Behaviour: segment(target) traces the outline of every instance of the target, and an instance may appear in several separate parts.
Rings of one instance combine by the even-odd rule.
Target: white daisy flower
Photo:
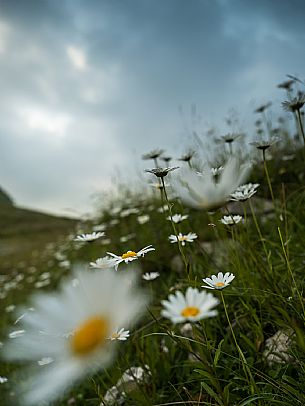
[[[141,257],[142,257],[147,253],[156,249],[151,246],[153,245],[149,245],[137,252],[133,251],[126,251],[128,252],[121,254],[123,255],[118,255],[108,252],[106,253],[112,257],[113,257],[114,261],[113,262],[116,270],[121,262],[123,262],[127,263],[136,260]]]
[[[119,329],[121,330],[117,329],[110,335],[109,340],[113,341],[115,340],[119,340],[124,341],[128,339],[130,337],[129,330],[125,330],[124,328]]]
[[[150,216],[148,215],[144,215],[146,214],[139,216],[138,216],[137,220],[140,225],[142,225],[146,223],[150,220]]]
[[[115,266],[116,260],[113,258],[109,256],[104,256],[106,257],[99,258],[94,262],[90,262],[89,266],[92,268],[101,269],[107,269],[111,268]]]
[[[230,215],[228,216],[223,216],[223,217],[220,221],[222,224],[231,226],[237,224],[241,221],[242,221],[243,217],[239,215]]]
[[[250,183],[243,185],[242,185],[237,188],[235,192],[231,194],[231,200],[234,201],[239,201],[243,202],[247,200],[253,196],[257,191],[259,184],[255,184]]]
[[[0,384],[6,383],[8,380],[8,378],[0,376]]]
[[[225,204],[230,196],[245,179],[250,169],[250,165],[240,165],[238,159],[233,157],[225,164],[220,174],[216,177],[209,172],[199,175],[189,168],[184,168],[180,170],[180,177],[172,177],[172,185],[178,197],[188,206],[199,209],[206,209],[208,210],[221,207]]]
[[[20,360],[37,361],[47,357],[54,358],[53,362],[39,369],[36,375],[30,377],[30,383],[23,386],[28,389],[21,396],[21,403],[25,405],[38,405],[45,401],[48,403],[54,401],[67,389],[74,383],[106,367],[113,358],[116,346],[108,339],[118,326],[123,325],[127,327],[135,323],[145,309],[147,302],[146,298],[134,288],[134,280],[135,274],[120,274],[109,271],[102,272],[89,272],[83,271],[73,275],[80,281],[79,285],[73,288],[70,280],[66,280],[58,293],[36,295],[33,300],[36,311],[23,318],[22,323],[26,332],[23,336],[7,342],[4,356],[8,360]]]
[[[223,273],[219,272],[217,276],[213,274],[210,278],[202,279],[208,286],[204,285],[202,286],[203,288],[220,290],[225,288],[226,287],[232,282],[235,277],[235,275],[229,272],[228,272],[223,275]]]
[[[169,319],[174,323],[183,323],[187,321],[194,322],[198,321],[202,319],[212,317],[217,315],[217,311],[213,309],[220,301],[211,294],[204,291],[199,292],[197,288],[187,287],[185,297],[181,291],[176,291],[175,294],[169,294],[168,300],[164,300],[161,302],[164,308],[161,312],[162,316]]]
[[[91,242],[104,236],[106,234],[103,232],[96,232],[94,231],[93,233],[83,234],[79,235],[74,238],[74,241],[87,242]]]
[[[192,243],[198,237],[196,233],[192,233],[190,232],[186,235],[184,235],[181,233],[178,234],[178,238],[176,235],[171,235],[168,237],[171,243],[175,243],[179,241],[181,242],[182,246],[185,246],[186,242],[188,242]]]
[[[142,275],[142,278],[147,281],[151,281],[155,279],[161,275],[157,272],[149,272],[151,273],[146,273]]]
[[[179,223],[188,218],[188,215],[174,214],[171,219],[170,215],[168,218],[167,216],[167,220],[171,221],[171,220],[175,223]]]

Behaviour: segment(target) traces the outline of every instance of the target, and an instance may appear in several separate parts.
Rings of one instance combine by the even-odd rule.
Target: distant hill
[[[4,204],[12,206],[14,204],[13,199],[9,196],[7,192],[5,192],[0,186],[0,204]]]
[[[34,252],[42,253],[46,244],[57,241],[67,235],[74,232],[78,220],[62,217],[54,216],[30,210],[17,207],[13,205],[13,201],[6,193],[1,190],[0,193],[0,273],[3,268],[10,269],[11,265],[19,261],[29,260]]]

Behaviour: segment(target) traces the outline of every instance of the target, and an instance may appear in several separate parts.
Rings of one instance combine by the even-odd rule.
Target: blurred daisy
[[[220,137],[220,138],[215,141],[218,142],[222,142],[230,144],[234,142],[237,139],[241,137],[242,137],[243,134],[237,133],[230,133],[225,135]]]
[[[293,84],[294,84],[295,80],[288,80],[286,81],[285,81],[277,85],[278,88],[280,88],[290,91]]]
[[[117,340],[124,341],[128,339],[130,337],[129,330],[125,330],[124,328],[119,329],[121,330],[117,329],[110,335],[109,339],[112,341]]]
[[[146,223],[150,220],[150,216],[145,214],[145,215],[138,216],[137,220],[140,225],[142,225]]]
[[[94,232],[93,233],[83,234],[79,235],[73,239],[75,240],[73,241],[87,242],[91,242],[104,236],[106,234],[103,232]]]
[[[219,272],[217,276],[213,275],[210,278],[202,279],[208,286],[204,285],[201,287],[209,289],[215,289],[219,290],[224,288],[228,286],[233,280],[235,278],[234,274],[228,272],[223,275],[223,273]]]
[[[168,218],[167,216],[167,220],[171,221],[171,220],[175,223],[179,223],[188,218],[188,215],[174,214],[171,219],[170,215]]]
[[[178,160],[181,161],[186,162],[190,162],[191,160],[195,155],[195,151],[191,151],[187,152],[188,153],[182,155]]]
[[[143,160],[156,159],[161,156],[164,152],[164,150],[160,149],[156,149],[151,151],[150,152],[143,155],[142,154],[142,158]]]
[[[250,169],[249,165],[240,166],[239,161],[235,158],[231,158],[224,166],[222,171],[216,180],[214,176],[210,172],[199,175],[197,174],[189,168],[184,168],[180,170],[180,178],[172,177],[172,185],[176,193],[182,202],[191,207],[199,209],[204,209],[208,210],[218,208],[224,205],[227,201],[229,197],[245,179]]]
[[[259,186],[259,184],[255,184],[250,183],[246,184],[245,184],[238,187],[235,192],[231,194],[231,200],[234,201],[239,201],[243,202],[247,200],[253,196],[257,191],[257,189]]]
[[[8,378],[0,376],[0,384],[6,383],[8,380]]]
[[[104,256],[106,257],[99,258],[94,262],[90,262],[89,266],[92,268],[103,269],[108,269],[115,266],[116,260],[113,258],[109,256]]]
[[[116,346],[108,339],[119,325],[129,326],[136,322],[146,306],[146,300],[142,294],[135,290],[133,277],[108,271],[104,272],[87,272],[83,271],[74,275],[81,282],[75,287],[71,287],[71,279],[64,282],[59,293],[36,295],[33,299],[34,312],[29,314],[21,321],[26,332],[23,336],[7,342],[4,356],[8,360],[25,361],[37,361],[49,356],[55,361],[39,369],[35,376],[31,376],[30,381],[25,387],[27,392],[20,394],[22,405],[38,405],[44,401],[48,403],[53,401],[75,382],[106,367],[114,357]]]
[[[195,322],[202,319],[212,317],[217,315],[217,311],[213,309],[220,301],[211,294],[204,291],[199,292],[197,288],[188,287],[184,296],[181,291],[178,291],[173,294],[169,295],[168,300],[164,300],[161,302],[164,308],[161,312],[162,316],[169,319],[174,323],[185,323],[186,321]]]
[[[121,254],[123,255],[118,255],[108,252],[106,253],[109,255],[113,258],[113,262],[116,270],[117,270],[120,263],[123,262],[127,263],[136,260],[141,257],[142,257],[147,253],[156,249],[151,246],[153,245],[149,245],[137,252],[133,251],[126,251],[128,252]]]
[[[297,97],[295,97],[290,101],[286,101],[282,103],[282,106],[284,110],[292,112],[298,111],[304,106],[305,102],[305,95],[304,93],[300,93]]]
[[[267,103],[260,106],[254,110],[254,113],[262,113],[273,104],[271,102],[267,102]]]
[[[162,178],[166,176],[167,176],[168,173],[174,170],[179,168],[178,166],[176,167],[170,167],[162,168],[146,169],[145,172],[151,173],[158,177]]]
[[[210,172],[214,177],[218,177],[220,175],[224,168],[223,166],[218,166],[220,167],[214,167],[210,168]]]
[[[231,215],[227,216],[223,216],[223,217],[220,221],[222,224],[231,226],[239,223],[243,219],[242,216],[238,215]]]
[[[259,150],[260,150],[264,151],[274,144],[280,141],[280,138],[278,137],[272,137],[268,140],[258,140],[251,142],[250,141],[250,145],[256,146],[255,147]]]
[[[161,275],[157,272],[152,272],[150,273],[146,273],[142,275],[142,278],[147,281],[151,281],[159,277]]]
[[[192,243],[198,237],[196,233],[192,233],[190,232],[186,235],[181,234],[183,233],[179,233],[178,236],[174,235],[171,235],[168,237],[171,243],[175,243],[179,241],[181,242],[182,246],[183,246],[188,242]]]

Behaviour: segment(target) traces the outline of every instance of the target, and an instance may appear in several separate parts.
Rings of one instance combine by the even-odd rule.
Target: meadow
[[[93,220],[80,221],[63,235],[37,248],[34,255],[6,259],[6,265],[1,267],[1,354],[0,379],[1,405],[48,405],[48,394],[55,405],[146,405],[157,406],[176,405],[263,406],[276,405],[305,405],[305,304],[303,295],[305,250],[305,199],[304,176],[305,140],[303,126],[304,85],[296,77],[282,84],[285,118],[271,119],[269,103],[257,108],[254,114],[255,135],[231,131],[224,136],[209,134],[208,148],[213,149],[213,160],[203,159],[206,146],[200,134],[193,135],[191,148],[182,156],[171,158],[162,150],[152,151],[142,157],[147,165],[147,186],[134,188],[121,184],[116,195],[101,196],[102,206]],[[82,280],[89,296],[92,288],[93,313],[82,313]],[[72,329],[54,331],[54,325],[68,326],[80,313],[82,322]],[[115,331],[108,328],[111,316],[120,322]],[[96,305],[100,303],[103,318],[98,318]],[[60,341],[60,352],[52,341]],[[73,369],[64,369],[73,362]]]

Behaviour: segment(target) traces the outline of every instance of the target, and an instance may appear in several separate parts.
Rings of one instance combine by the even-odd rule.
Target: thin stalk
[[[164,181],[164,179],[165,178],[161,177],[161,180],[163,188],[164,196],[169,209],[170,219],[174,234],[176,236],[178,245],[178,248],[184,263],[186,271],[188,277],[189,279],[189,264],[184,253],[181,242],[179,239],[179,233],[178,233],[174,222],[172,218],[172,210],[171,205],[168,198]]]
[[[297,114],[299,125],[301,132],[304,144],[305,146],[305,137],[303,125],[301,116],[300,111],[301,110],[297,109]]]
[[[274,196],[271,182],[270,178],[267,164],[265,154],[265,149],[263,149],[263,158],[264,168],[267,180],[268,185],[270,192],[274,207],[276,209]]]
[[[282,247],[285,259],[287,266],[287,268],[290,274],[294,285],[297,292],[302,309],[303,313],[303,317],[305,320],[305,310],[304,306],[303,299],[298,288],[298,286],[294,277],[294,275],[291,268],[289,259],[286,251],[284,242],[282,236],[280,228],[278,226],[278,231]]]

